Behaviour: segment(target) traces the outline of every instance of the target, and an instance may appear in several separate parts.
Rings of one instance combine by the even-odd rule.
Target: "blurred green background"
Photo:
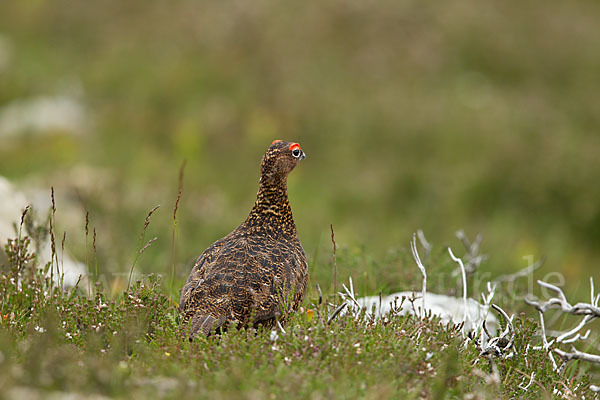
[[[327,287],[331,281],[329,224],[335,224],[340,281],[350,274],[357,280],[369,275],[370,288],[400,289],[405,275],[419,273],[403,253],[414,231],[421,227],[432,244],[459,246],[453,232],[462,227],[469,236],[484,234],[483,251],[491,255],[484,268],[497,274],[526,267],[524,256],[549,256],[542,274],[560,270],[571,284],[587,286],[587,276],[597,274],[600,237],[600,3],[596,1],[551,2],[541,1],[482,2],[471,0],[452,2],[327,0],[322,2],[262,1],[123,1],[81,2],[33,0],[4,2],[0,6],[0,174],[23,187],[31,183],[58,191],[58,228],[67,230],[67,245],[79,259],[96,258],[101,272],[127,272],[138,249],[139,234],[148,210],[160,203],[145,238],[159,238],[142,256],[137,267],[141,272],[169,273],[173,214],[180,164],[187,159],[177,226],[177,286],[185,279],[194,258],[215,240],[232,230],[245,218],[255,199],[261,155],[273,139],[297,140],[309,156],[290,176],[289,193],[300,236],[311,262],[311,281]],[[28,118],[27,105],[40,99],[68,99],[63,119],[40,127],[14,121]],[[84,211],[89,210],[91,227],[97,230],[96,252],[85,246]],[[79,217],[68,216],[77,208]]]

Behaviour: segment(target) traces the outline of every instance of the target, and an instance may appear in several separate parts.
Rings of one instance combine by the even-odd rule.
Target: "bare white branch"
[[[355,296],[353,286],[352,278],[350,276],[349,278],[349,282],[350,290],[345,284],[341,284],[346,293],[339,293],[342,297],[343,298],[348,297],[360,310],[360,305],[356,299]]]
[[[419,240],[427,255],[430,254],[430,253],[432,249],[432,245],[427,241],[423,232],[420,228],[418,231],[417,229],[417,236]]]
[[[483,342],[480,347],[480,355],[490,356],[493,355],[497,357],[508,358],[512,357],[513,353],[512,349],[514,344],[515,331],[512,322],[514,315],[510,317],[507,314],[502,308],[494,304],[490,306],[506,320],[506,328],[502,333],[495,337],[491,337],[487,343]],[[484,331],[489,335],[484,323],[483,327]]]
[[[277,325],[280,330],[283,334],[286,334],[286,331],[285,330],[281,324],[279,320],[277,320]]]
[[[557,293],[560,297],[560,298],[563,302],[568,304],[566,297],[563,292],[560,288],[556,286],[540,280],[536,282],[541,286],[551,290]]]
[[[540,320],[541,328],[541,335],[543,343],[543,347],[542,347],[545,352],[547,352],[548,356],[551,361],[553,366],[553,370],[555,371],[559,368],[558,367],[550,349],[550,346],[554,343],[554,339],[550,342],[548,342],[546,334],[545,324],[544,320],[543,313],[542,311],[539,311]]]
[[[595,294],[593,278],[590,278],[590,303],[579,303],[572,305],[569,303],[563,291],[556,286],[540,280],[537,281],[540,286],[552,291],[557,295],[544,302],[525,299],[527,303],[535,307],[538,311],[540,316],[541,330],[541,334],[543,345],[541,348],[545,351],[552,362],[554,370],[559,370],[552,354],[556,353],[563,361],[561,368],[565,366],[566,362],[575,359],[600,364],[600,355],[592,354],[577,350],[572,344],[578,341],[585,340],[589,337],[590,332],[589,328],[583,335],[581,332],[585,325],[600,317],[600,309],[598,305],[599,296]],[[576,326],[569,330],[562,332],[557,332],[555,339],[548,341],[543,314],[550,309],[557,309],[563,313],[583,317]],[[569,352],[557,348],[551,349],[551,346],[560,343],[571,343],[571,351]]]
[[[523,386],[523,383],[519,384],[519,388],[520,388],[525,391],[528,391],[528,389],[531,385],[532,384],[535,377],[535,372],[536,371],[532,372],[529,383],[527,385]]]
[[[495,295],[495,293],[497,286],[496,284],[491,282],[487,282],[487,287],[488,293],[486,297],[482,292],[481,295],[485,305],[489,306]]]
[[[422,262],[418,253],[416,242],[416,236],[417,235],[413,234],[413,238],[411,242],[411,249],[413,257],[415,261],[423,276],[422,291],[422,317],[424,317],[426,312],[425,302],[426,294],[427,279],[427,275],[425,267]]]
[[[596,304],[583,303],[579,303],[572,305],[568,302],[562,290],[555,286],[538,280],[539,285],[548,289],[555,291],[559,297],[550,298],[547,302],[543,303],[528,299],[525,299],[526,303],[533,306],[542,312],[546,312],[548,309],[555,308],[560,308],[563,312],[574,315],[583,315],[590,316],[591,319],[600,318],[600,309]]]
[[[470,242],[463,230],[456,231],[456,236],[462,243],[465,248],[466,252],[465,256],[463,257],[465,261],[465,269],[467,274],[470,275],[474,273],[479,268],[480,264],[488,258],[487,255],[483,255],[479,254],[480,245],[483,238],[481,234],[478,234],[476,238],[473,242]],[[457,269],[453,273],[453,277],[459,274],[461,270]]]
[[[467,302],[467,291],[466,272],[464,264],[462,260],[462,259],[456,257],[453,253],[450,247],[448,247],[448,251],[452,260],[459,264],[461,271],[462,275],[463,291],[464,315],[463,321],[467,321],[468,316]]]
[[[576,327],[560,335],[556,338],[556,342],[558,343],[562,342],[569,343],[574,341],[578,339],[569,338],[574,335],[576,335],[574,337],[578,338],[580,337],[579,332],[583,327],[584,326],[594,318],[592,316],[586,315],[580,322]]]
[[[587,353],[579,351],[572,346],[571,352],[566,352],[559,349],[554,350],[560,357],[567,361],[575,359],[582,360],[594,363],[600,364],[600,356]]]
[[[514,315],[510,317],[508,317],[507,313],[500,307],[492,303],[491,307],[503,316],[507,324],[507,325],[504,332],[503,332],[502,336],[508,335],[511,332],[514,337],[514,327],[512,323],[512,322]]]
[[[591,330],[588,329],[584,335],[576,334],[574,337],[560,341],[563,343],[573,343],[580,340],[585,340],[588,338],[591,331]]]

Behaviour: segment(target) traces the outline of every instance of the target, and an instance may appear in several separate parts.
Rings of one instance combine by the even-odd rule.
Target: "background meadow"
[[[457,245],[453,232],[461,228],[471,237],[482,232],[485,253],[491,255],[484,268],[494,274],[526,267],[524,256],[549,257],[541,274],[558,270],[574,288],[596,271],[600,236],[600,102],[600,54],[598,48],[600,5],[593,1],[549,4],[538,0],[521,3],[485,4],[467,0],[444,5],[415,2],[328,1],[316,4],[228,1],[182,2],[107,1],[97,4],[40,1],[4,3],[0,13],[0,173],[21,187],[32,185],[47,190],[53,185],[57,193],[59,230],[67,230],[67,246],[79,259],[96,258],[102,273],[128,272],[146,213],[160,203],[147,235],[159,237],[138,263],[140,273],[167,273],[170,264],[172,215],[181,163],[187,160],[177,227],[177,279],[184,279],[194,258],[211,243],[237,226],[251,209],[257,187],[260,157],[274,138],[299,141],[309,157],[290,177],[289,192],[303,247],[312,258],[312,283],[331,284],[329,224],[334,224],[343,262],[344,252],[364,260],[350,267],[340,262],[341,277],[365,275],[368,291],[400,289],[405,270],[414,268],[396,255],[406,249],[412,233],[420,227],[434,244]],[[27,105],[39,100],[72,102],[59,110],[58,122],[36,125],[28,121]],[[97,233],[96,254],[86,253],[83,232],[85,211]]]

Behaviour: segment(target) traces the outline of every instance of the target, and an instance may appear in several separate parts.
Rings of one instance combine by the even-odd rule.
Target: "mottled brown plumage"
[[[184,323],[190,324],[190,337],[201,333],[207,335],[212,331],[234,324],[239,327],[262,325],[271,327],[278,318],[282,317],[282,310],[288,305],[296,311],[305,296],[308,275],[306,256],[299,240],[287,194],[287,175],[305,155],[297,143],[275,140],[262,158],[260,183],[256,201],[249,215],[241,225],[228,235],[218,240],[205,250],[195,264],[181,292],[180,310],[184,315]]]

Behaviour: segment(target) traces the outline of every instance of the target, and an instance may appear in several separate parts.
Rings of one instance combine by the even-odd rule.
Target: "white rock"
[[[6,138],[16,136],[24,133],[31,134],[43,134],[58,131],[71,134],[81,134],[84,130],[86,122],[86,115],[83,105],[73,97],[66,95],[58,95],[54,96],[42,96],[26,99],[17,99],[0,108],[0,138]]]
[[[0,176],[0,237],[2,249],[6,243],[7,239],[15,236],[15,231],[14,224],[19,222],[21,214],[27,203],[27,201],[23,193],[15,190],[11,183],[5,178]]]
[[[427,312],[440,317],[442,323],[446,323],[450,322],[458,324],[464,321],[463,331],[468,332],[473,330],[480,326],[485,318],[487,330],[493,335],[496,333],[499,326],[496,317],[490,311],[487,306],[481,305],[473,299],[467,299],[467,318],[464,322],[465,309],[463,299],[455,297],[427,292],[425,296],[425,308]],[[420,313],[422,306],[422,297],[420,292],[411,292],[407,291],[392,294],[384,297],[374,296],[362,297],[357,299],[361,309],[365,309],[366,313],[370,315],[374,313],[377,318],[390,312],[393,306],[399,307],[402,302],[402,296],[407,298],[400,308],[399,313],[400,315]],[[353,301],[347,300],[348,308],[352,310],[356,310],[357,306]],[[408,299],[416,298],[412,304]]]
[[[18,236],[18,229],[22,214],[27,205],[32,204],[22,192],[18,190],[5,178],[0,176],[0,223],[0,263],[6,260],[4,252],[4,247],[9,239],[13,239]],[[81,285],[85,280],[87,273],[85,265],[80,262],[76,261],[67,253],[59,257],[59,265],[53,270],[53,276],[56,277],[56,282],[60,282],[59,278],[64,272],[63,284],[65,288],[74,287],[81,275],[82,281],[79,286],[85,289],[87,285]],[[43,267],[52,259],[51,243],[49,238],[41,239],[41,243],[37,243],[37,254],[38,267]],[[60,242],[57,237],[57,251],[60,251]],[[32,243],[30,251],[34,252],[36,247]],[[47,210],[47,208],[41,207],[37,211]],[[22,235],[27,235],[23,226]],[[39,220],[35,222],[39,225]],[[41,219],[45,221],[48,219]]]

